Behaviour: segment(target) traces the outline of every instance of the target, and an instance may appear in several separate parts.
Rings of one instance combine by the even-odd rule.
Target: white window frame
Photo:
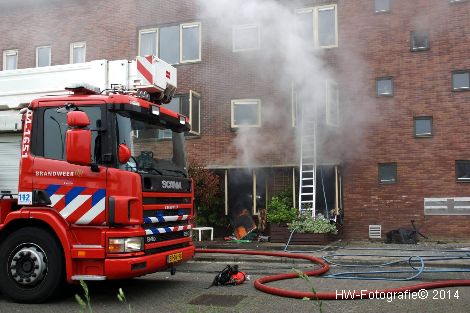
[[[339,127],[339,99],[340,101],[338,84],[335,82],[331,80],[327,80],[326,83],[326,109],[325,107],[326,123],[327,125],[335,127]],[[333,104],[334,102],[336,106],[336,116],[333,118],[336,120],[336,124],[333,120],[332,117],[331,108]],[[331,88],[335,88],[336,92],[335,94],[336,100],[335,102],[332,101],[331,96]]]
[[[261,32],[259,24],[245,24],[243,25],[237,25],[232,27],[232,52],[239,52],[260,50]],[[251,28],[255,29],[256,32],[257,30],[257,43],[256,47],[248,48],[236,49],[235,47],[236,37],[237,31],[242,30],[249,29]]]
[[[261,100],[259,99],[234,99],[236,100],[231,100],[231,128],[236,128],[261,127]],[[247,125],[237,125],[235,124],[234,111],[235,113],[234,107],[238,104],[250,104],[257,105],[258,110],[258,119],[257,124]]]
[[[256,169],[251,169],[252,191],[252,215],[259,215],[259,209],[257,205],[257,199],[256,197],[258,189],[257,188],[257,180]],[[229,213],[229,199],[228,194],[229,196],[228,183],[228,169],[224,169],[224,207],[226,217]],[[264,189],[265,187],[265,199],[264,203],[266,204],[264,206],[267,210],[269,196],[268,195],[268,181],[266,178]],[[295,183],[293,184],[294,190],[295,195]],[[295,198],[293,204],[295,205]]]
[[[158,57],[159,53],[159,28],[146,28],[148,29],[143,29],[139,30],[138,39],[138,55],[141,56],[141,35],[147,33],[151,33],[155,32],[156,40],[156,45],[155,50]]]
[[[295,12],[298,14],[302,14],[313,13],[313,22],[312,26],[314,39],[313,37],[314,46],[316,47],[328,49],[329,48],[334,48],[338,47],[338,15],[337,4],[331,4],[327,5],[313,7],[309,7],[298,9]],[[318,23],[318,12],[323,9],[327,9],[330,8],[334,8],[335,12],[335,44],[326,46],[320,46],[319,42]]]
[[[194,131],[191,129],[190,133],[197,135],[200,135],[201,131],[201,95],[198,93],[192,90],[190,90],[189,95],[189,120],[191,125],[193,125],[193,110],[192,112],[193,107],[192,103],[193,95],[194,95],[199,98],[199,102],[198,119],[197,117],[198,122],[198,126],[199,132]]]
[[[202,26],[201,22],[192,22],[190,23],[186,23],[170,25],[163,25],[160,27],[154,27],[150,28],[140,29],[138,35],[138,55],[142,57],[141,50],[141,40],[142,34],[149,33],[155,33],[156,39],[156,48],[155,46],[156,56],[160,57],[159,56],[160,28],[171,26],[179,26],[179,50],[178,63],[174,64],[183,64],[199,62],[202,60]],[[199,27],[199,49],[198,53],[200,58],[189,60],[183,60],[183,29],[191,27]]]
[[[50,45],[46,45],[44,46],[40,46],[36,47],[36,67],[38,67],[39,63],[39,49],[44,48],[49,48],[49,64],[46,66],[51,66],[52,64],[52,54],[51,52],[52,50]]]
[[[3,53],[3,70],[7,70],[7,61],[6,63],[7,56],[10,56],[15,55],[16,57],[16,67],[15,69],[11,69],[9,70],[14,70],[18,69],[18,64],[19,56],[18,58],[19,52],[18,54],[18,49],[10,49],[8,50],[4,50]]]
[[[86,41],[82,41],[80,42],[74,42],[70,44],[70,64],[74,64],[74,60],[73,55],[74,49],[77,48],[84,47],[84,62],[86,62],[86,52],[87,48]]]
[[[202,27],[201,22],[193,22],[191,23],[186,23],[180,24],[180,64],[192,63],[201,61],[202,47]],[[199,29],[199,50],[198,52],[199,58],[195,59],[187,60],[183,60],[183,29],[186,28],[191,28],[193,27],[198,27]]]
[[[292,127],[296,127],[297,126],[298,110],[298,96],[296,86],[293,80],[291,83],[291,111]]]

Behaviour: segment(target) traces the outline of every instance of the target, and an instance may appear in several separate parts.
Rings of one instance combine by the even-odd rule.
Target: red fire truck
[[[194,246],[191,239],[191,222],[193,214],[193,184],[187,173],[184,140],[184,133],[190,130],[188,118],[161,105],[171,101],[176,88],[176,69],[157,58],[149,56],[132,61],[94,61],[84,64],[0,72],[0,102],[13,95],[2,93],[6,87],[28,89],[30,93],[18,91],[15,98],[46,93],[60,94],[59,90],[51,90],[47,84],[67,84],[77,79],[90,79],[103,83],[100,89],[83,83],[67,87],[67,94],[41,97],[33,100],[14,113],[20,116],[22,135],[20,149],[13,159],[4,156],[12,144],[0,138],[4,172],[0,174],[0,292],[17,302],[42,302],[53,296],[64,282],[129,278],[168,269],[174,274],[174,266],[192,258],[194,254]],[[17,164],[18,184],[10,183],[6,164]]]

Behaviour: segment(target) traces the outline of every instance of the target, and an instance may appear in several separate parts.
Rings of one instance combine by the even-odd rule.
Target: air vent
[[[372,239],[381,239],[381,225],[369,225],[369,238]]]

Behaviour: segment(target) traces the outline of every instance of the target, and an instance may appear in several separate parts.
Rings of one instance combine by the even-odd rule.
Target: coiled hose
[[[419,284],[402,286],[401,287],[378,290],[365,290],[350,292],[347,296],[336,292],[318,292],[316,293],[291,290],[273,287],[265,285],[267,283],[289,279],[297,278],[300,276],[296,273],[285,273],[283,274],[270,275],[257,279],[254,283],[255,288],[263,292],[284,297],[297,298],[301,299],[306,298],[322,300],[341,300],[364,299],[372,298],[378,293],[409,293],[418,291],[424,289],[432,289],[448,287],[466,286],[470,286],[470,280],[451,280],[428,282]],[[317,269],[303,272],[305,276],[319,276],[329,271],[329,265],[323,260],[317,257],[301,254],[295,254],[283,252],[260,251],[242,250],[214,249],[204,249],[198,248],[195,253],[213,253],[266,256],[292,258],[290,259],[304,259],[321,266]]]

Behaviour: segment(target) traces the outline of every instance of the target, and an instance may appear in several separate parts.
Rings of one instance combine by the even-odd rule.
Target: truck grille
[[[147,255],[159,253],[169,251],[171,250],[184,248],[189,246],[189,244],[188,242],[184,242],[184,243],[177,244],[168,246],[150,249],[146,250],[145,253]]]
[[[145,244],[159,243],[171,240],[191,237],[191,231],[190,219],[192,218],[191,211],[192,203],[191,198],[186,195],[180,195],[183,197],[158,197],[148,193],[144,193],[144,223],[142,226],[145,230],[146,234],[145,239]]]

